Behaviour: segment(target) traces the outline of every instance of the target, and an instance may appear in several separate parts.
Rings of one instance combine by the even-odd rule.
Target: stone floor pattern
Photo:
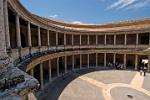
[[[81,71],[82,72],[76,72],[72,73],[69,75],[64,79],[60,79],[49,86],[48,85],[49,88],[44,91],[44,96],[39,98],[39,99],[44,100],[150,100],[150,85],[146,83],[150,83],[150,75],[148,74],[147,73],[146,77],[141,76],[139,72],[133,71],[110,70],[109,70],[105,71],[93,71],[85,73]]]

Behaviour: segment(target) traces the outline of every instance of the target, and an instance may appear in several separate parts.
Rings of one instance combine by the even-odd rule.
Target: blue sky
[[[61,21],[77,23],[81,23],[98,24],[108,23],[118,21],[132,20],[137,19],[150,18],[150,0],[20,0],[21,2],[30,12],[44,17],[53,19]]]

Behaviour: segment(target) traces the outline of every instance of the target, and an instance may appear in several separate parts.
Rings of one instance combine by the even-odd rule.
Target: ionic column
[[[88,42],[88,47],[90,45],[90,41],[89,40],[90,36],[89,35],[87,36],[88,40],[87,38]]]
[[[5,24],[5,32],[6,44],[6,48],[9,49],[11,48],[10,44],[10,40],[9,27],[8,14],[8,9],[7,0],[4,0],[4,14],[5,18],[4,16]]]
[[[16,18],[16,28],[17,40],[17,45],[20,49],[21,45],[21,39],[20,30],[20,26],[19,15],[17,13]]]
[[[57,58],[57,76],[59,76],[59,58]]]
[[[40,66],[40,76],[41,88],[42,90],[44,88],[43,75],[43,63],[41,63]]]
[[[106,67],[106,53],[104,53],[104,67]]]
[[[35,77],[34,76],[34,69],[31,69],[31,76]]]
[[[28,22],[28,30],[27,28],[28,32],[28,46],[31,47],[32,47],[31,38],[31,33],[30,22]]]
[[[88,69],[89,67],[89,54],[87,54],[88,57],[87,57]]]
[[[138,55],[135,55],[135,70],[137,70],[138,66]]]
[[[127,34],[125,34],[124,43],[124,45],[127,45]]]
[[[64,34],[64,45],[66,45],[66,34]]]
[[[58,32],[56,32],[56,46],[58,46]]]
[[[51,61],[50,60],[48,61],[49,65],[49,81],[53,80],[51,78]]]
[[[124,54],[124,67],[126,70],[126,54]]]
[[[114,45],[116,45],[116,34],[114,34]]]
[[[47,45],[50,46],[50,40],[49,35],[50,37],[49,33],[49,30],[47,30]]]
[[[98,35],[96,35],[96,47],[98,44]]]
[[[80,54],[80,69],[82,69],[82,54]]]
[[[138,44],[139,38],[139,34],[137,32],[136,37],[136,44],[138,47],[139,42]]]
[[[67,73],[67,56],[65,56],[65,73]]]
[[[107,43],[107,39],[106,41],[107,37],[105,33],[104,40],[104,44],[106,47]]]
[[[114,52],[113,57],[113,64],[117,63],[116,62],[116,54]]]
[[[41,47],[41,36],[40,31],[40,27],[38,25],[38,46]]]
[[[72,47],[74,44],[74,35],[72,33]]]
[[[82,38],[80,33],[80,47],[82,44],[81,38]]]
[[[96,52],[96,67],[98,67],[98,54]]]
[[[72,55],[72,70],[74,70],[74,55]]]
[[[148,60],[148,72],[150,72],[150,54],[148,57],[149,62]]]
[[[149,34],[149,46],[150,44],[150,32]]]

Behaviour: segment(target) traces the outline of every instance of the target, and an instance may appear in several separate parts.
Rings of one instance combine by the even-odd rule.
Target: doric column
[[[150,72],[150,55],[148,55],[148,61],[149,59],[148,64],[148,72]]]
[[[139,42],[138,44],[139,38],[139,34],[137,32],[136,37],[136,44],[138,47]]]
[[[74,55],[72,55],[72,70],[74,70]]]
[[[5,18],[4,16],[5,24],[5,32],[6,44],[6,48],[9,49],[11,48],[10,44],[10,40],[9,27],[8,14],[8,9],[7,0],[4,0],[4,14]]]
[[[80,54],[80,69],[82,69],[82,54]]]
[[[48,61],[49,67],[49,81],[51,81],[52,80],[51,75],[51,61],[50,60]]]
[[[124,45],[127,45],[127,34],[125,34],[124,43]]]
[[[96,67],[98,67],[98,54],[96,52]]]
[[[50,34],[49,36],[49,30],[47,30],[47,45],[50,46],[50,36],[49,38]]]
[[[17,45],[20,49],[21,45],[21,39],[20,30],[20,26],[19,15],[17,13],[16,18],[16,28],[17,40]]]
[[[126,70],[126,54],[124,54],[124,67]]]
[[[40,31],[40,27],[38,25],[38,46],[41,47],[41,36]]]
[[[106,53],[104,53],[104,67],[106,67]]]
[[[90,45],[90,41],[89,40],[90,36],[88,34],[87,39],[88,37],[87,41],[88,39],[88,45]]]
[[[87,56],[87,61],[88,67],[89,69],[89,54],[87,54],[88,58]]]
[[[31,69],[31,76],[35,77],[34,76],[34,69]]]
[[[113,64],[117,63],[116,62],[116,54],[114,52],[113,57]]]
[[[57,58],[57,76],[59,76],[59,58]]]
[[[30,22],[28,22],[28,30],[27,28],[28,32],[28,46],[31,47],[32,47],[31,38],[31,33]]]
[[[44,88],[43,75],[43,63],[41,63],[40,66],[40,76],[41,88],[42,90]]]
[[[114,45],[116,45],[116,34],[114,34]]]
[[[105,33],[104,40],[104,45],[107,45],[107,40],[106,42],[107,37]]]
[[[65,56],[65,73],[67,73],[67,56]]]
[[[135,55],[135,70],[137,70],[138,66],[138,55]]]
[[[64,32],[64,45],[66,45],[66,34]]]

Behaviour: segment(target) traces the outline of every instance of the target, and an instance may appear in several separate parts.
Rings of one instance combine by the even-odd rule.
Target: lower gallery
[[[90,69],[105,70],[110,70],[116,69],[117,66],[124,71],[130,71],[137,72],[142,65],[147,67],[147,71],[150,72],[150,19],[134,20],[122,22],[119,22],[101,25],[85,25],[66,23],[44,18],[36,15],[31,14],[28,10],[25,9],[21,3],[17,0],[0,0],[0,41],[0,97],[3,100],[8,100],[12,99],[17,100],[32,100],[37,98],[34,94],[41,95],[45,88],[59,78],[62,78],[71,73],[78,71],[86,70]],[[108,100],[112,98],[104,98]]]

